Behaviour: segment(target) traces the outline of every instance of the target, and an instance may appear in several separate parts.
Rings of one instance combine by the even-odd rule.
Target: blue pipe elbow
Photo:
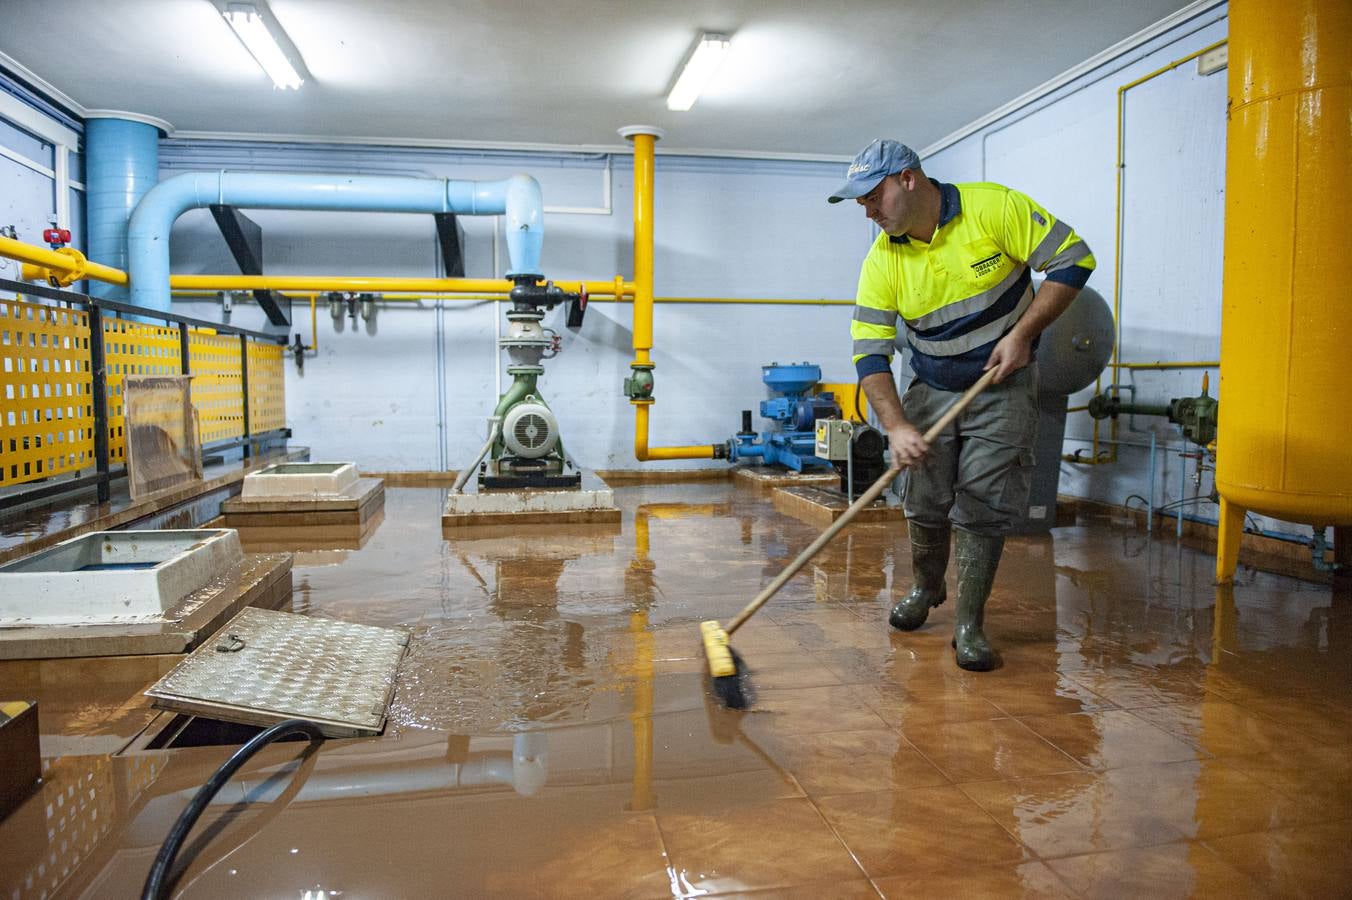
[[[131,216],[127,234],[127,269],[131,282],[131,303],[163,312],[170,308],[168,241],[174,221],[187,210],[220,204],[259,209],[277,209],[492,215],[506,214],[507,244],[513,272],[539,274],[543,221],[543,203],[540,187],[533,177],[519,174],[499,181],[479,182],[388,176],[341,176],[310,174],[236,173],[220,172],[182,173],[155,186],[142,199]]]

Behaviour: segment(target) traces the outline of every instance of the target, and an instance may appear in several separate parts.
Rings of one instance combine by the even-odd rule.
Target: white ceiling
[[[0,4],[0,50],[86,108],[126,110],[167,120],[177,131],[568,145],[619,145],[616,127],[641,122],[666,128],[662,150],[705,150],[804,155],[850,155],[874,137],[891,135],[921,148],[1188,4],[1185,0],[855,0],[846,4],[744,0],[273,0],[270,4],[313,76],[299,91],[275,91],[208,0],[3,0]],[[689,113],[669,113],[663,100],[676,68],[701,30],[732,34],[733,51],[713,84]]]

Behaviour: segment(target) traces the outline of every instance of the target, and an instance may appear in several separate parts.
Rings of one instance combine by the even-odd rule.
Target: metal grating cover
[[[394,684],[394,676],[409,639],[405,631],[247,607],[145,692],[162,708],[246,724],[267,725],[293,717],[316,722],[328,737],[346,737],[379,733],[383,725]]]

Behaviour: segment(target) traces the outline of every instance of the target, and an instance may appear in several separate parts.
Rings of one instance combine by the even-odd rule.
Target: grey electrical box
[[[845,461],[849,459],[854,426],[852,422],[842,419],[823,419],[817,421],[816,428],[814,456],[830,461]]]

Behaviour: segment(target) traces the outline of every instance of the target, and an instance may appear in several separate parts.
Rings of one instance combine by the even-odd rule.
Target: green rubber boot
[[[955,539],[958,583],[958,595],[954,644],[957,665],[963,669],[973,671],[989,671],[997,666],[997,656],[983,633],[984,608],[991,591],[1003,548],[1004,538],[983,536],[959,530]]]
[[[947,526],[940,528],[926,527],[908,519],[914,581],[912,590],[895,605],[889,617],[891,627],[906,631],[915,630],[924,624],[930,608],[940,606],[946,599],[945,575],[949,558],[950,530]]]

